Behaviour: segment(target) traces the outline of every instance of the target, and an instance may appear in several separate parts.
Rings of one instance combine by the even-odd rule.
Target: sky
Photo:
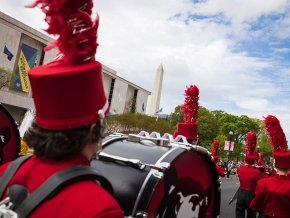
[[[98,33],[98,41],[99,45],[96,57],[101,63],[117,71],[118,75],[152,92],[157,68],[162,63],[164,70],[160,107],[164,113],[173,112],[176,106],[184,103],[184,92],[187,86],[195,85],[200,89],[199,101],[200,105],[210,110],[221,110],[234,115],[246,115],[252,118],[262,119],[270,114],[276,116],[280,121],[288,140],[290,140],[290,8],[290,0],[161,0],[94,0],[94,15],[99,14],[100,22]],[[18,20],[38,30],[46,29],[47,25],[43,20],[44,16],[39,9],[28,9],[23,6],[34,1],[27,0],[1,0],[0,10]],[[151,107],[149,101],[147,107]]]

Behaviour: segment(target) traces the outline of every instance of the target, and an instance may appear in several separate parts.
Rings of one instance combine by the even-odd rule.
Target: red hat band
[[[190,140],[197,140],[198,130],[198,128],[197,124],[191,123],[178,123],[178,133],[179,135],[183,135],[185,137]]]
[[[284,153],[278,152],[280,153],[276,152],[273,153],[275,161],[275,166],[276,168],[285,169],[289,169],[290,167],[290,153],[289,151],[287,152],[282,152]]]
[[[108,108],[107,102],[104,91],[102,79],[102,67],[100,63],[95,61],[81,65],[68,65],[58,61],[50,64],[37,67],[34,68],[29,71],[29,75],[36,111],[36,122],[41,128],[56,130],[76,128],[96,122],[99,118],[98,112],[102,109],[105,114]]]

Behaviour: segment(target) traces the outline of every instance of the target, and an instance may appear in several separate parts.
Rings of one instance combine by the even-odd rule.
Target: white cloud
[[[223,110],[230,113],[244,114],[260,119],[268,114],[277,115],[290,137],[289,96],[290,92],[283,92],[288,81],[289,85],[289,68],[286,63],[282,64],[278,55],[289,54],[289,49],[284,46],[276,48],[279,42],[271,40],[277,38],[282,40],[290,38],[290,25],[289,0],[211,0],[193,4],[188,0],[124,0],[120,1],[106,0],[95,0],[95,10],[100,15],[99,42],[97,57],[100,62],[117,71],[119,75],[151,91],[158,66],[162,63],[164,68],[164,77],[161,104],[165,112],[171,112],[177,104],[183,104],[183,94],[187,85],[194,84],[200,88],[200,104],[212,110]],[[1,10],[37,29],[44,28],[43,15],[39,16],[40,10],[22,8],[26,1],[1,0]],[[243,42],[253,39],[267,43],[274,55],[265,57],[262,50],[260,56],[251,56],[250,48],[243,48]],[[252,29],[252,25],[261,20],[264,22],[261,28]],[[204,16],[204,19],[196,19],[188,20],[188,15],[195,15]],[[284,14],[275,20],[263,18],[270,14],[274,16]],[[214,16],[209,18],[205,16]]]

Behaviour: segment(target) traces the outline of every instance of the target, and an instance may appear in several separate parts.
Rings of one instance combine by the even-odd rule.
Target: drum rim
[[[20,152],[21,148],[20,138],[19,127],[17,123],[10,113],[1,102],[0,104],[0,110],[3,111],[3,112],[8,118],[12,124],[13,129],[14,128],[16,140],[16,156],[15,160],[18,157]]]
[[[128,139],[128,136],[113,136],[113,137],[106,140],[105,139],[103,140],[102,147],[107,145],[108,144],[112,143],[116,141],[127,139]]]
[[[147,185],[149,180],[153,178],[157,178],[154,174],[156,171],[155,169],[151,169],[147,175],[139,191],[133,208],[131,214],[132,212],[131,216],[134,216],[137,212],[141,212],[138,210],[137,211],[139,204],[140,206],[140,201],[142,198],[142,196]],[[155,165],[161,163],[163,159],[164,159],[170,154],[173,152],[175,152],[178,150],[182,149],[182,152],[177,152],[177,154],[175,155],[173,160],[177,157],[188,150],[184,149],[186,148],[179,147],[175,146],[177,147],[172,147],[172,149],[170,149],[159,158],[155,164]],[[161,178],[164,176],[163,174],[162,177],[157,179],[156,179],[155,186],[156,187],[161,180]]]

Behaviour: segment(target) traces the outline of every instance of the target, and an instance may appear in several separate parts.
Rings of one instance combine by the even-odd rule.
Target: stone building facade
[[[44,52],[44,48],[48,42],[52,40],[50,37],[28,26],[1,12],[0,13],[0,48],[2,51],[0,54],[0,68],[4,69],[11,72],[9,84],[0,88],[0,103],[6,107],[17,122],[21,122],[25,113],[29,109],[34,109],[34,105],[27,75],[27,71],[32,67],[44,64],[51,61],[57,53],[56,49],[48,52]],[[103,78],[106,95],[109,101],[111,109],[111,113],[115,114],[119,114],[127,112],[135,112],[145,114],[148,97],[151,93],[143,88],[140,87],[117,75],[117,72],[103,65]]]

